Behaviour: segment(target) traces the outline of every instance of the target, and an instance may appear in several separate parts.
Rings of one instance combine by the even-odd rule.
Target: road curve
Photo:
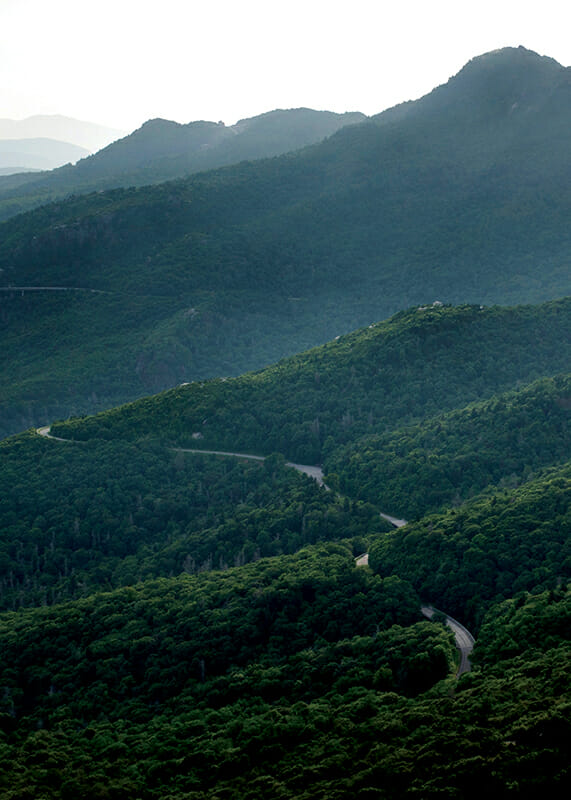
[[[39,435],[49,439],[55,440],[56,441],[69,443],[70,440],[65,439],[51,435],[50,431],[52,427],[48,426],[44,426],[36,429],[36,431]]]
[[[202,454],[203,455],[213,455],[240,458],[262,462],[267,458],[264,456],[228,451],[207,450],[191,448],[183,448],[177,447],[171,449],[176,452]],[[307,465],[291,462],[286,462],[286,466],[293,468],[302,473],[314,479],[317,483],[328,491],[330,491],[330,487],[325,484],[323,479],[324,475],[321,467],[314,465]],[[64,442],[70,441],[50,434],[50,425],[35,429],[39,435],[58,441]],[[380,516],[396,527],[401,527],[407,524],[407,520],[396,518],[381,512]]]
[[[462,674],[471,670],[471,667],[469,658],[475,643],[475,639],[465,627],[456,620],[445,614],[447,626],[453,631],[455,638],[457,648],[460,654],[460,662],[455,676],[458,677]],[[431,606],[422,606],[421,611],[430,620],[438,611]]]

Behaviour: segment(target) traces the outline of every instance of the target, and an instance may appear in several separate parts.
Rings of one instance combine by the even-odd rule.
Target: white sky
[[[183,122],[204,119],[231,123],[276,108],[307,107],[337,111],[358,110],[370,115],[405,100],[418,98],[456,73],[470,58],[499,47],[524,45],[567,66],[571,64],[571,4],[566,0],[481,0],[469,3],[461,0],[241,0],[0,0],[0,117],[18,119],[37,114],[61,114],[129,131],[156,116]]]

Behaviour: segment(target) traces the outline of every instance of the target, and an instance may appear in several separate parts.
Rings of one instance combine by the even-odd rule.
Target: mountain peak
[[[488,78],[492,75],[508,76],[513,80],[524,80],[532,76],[535,80],[552,80],[564,68],[555,59],[541,55],[520,45],[519,47],[507,47],[487,52],[471,59],[451,81],[467,77],[484,77]]]
[[[407,114],[416,110],[440,113],[453,107],[460,113],[466,113],[470,116],[476,115],[481,118],[490,117],[497,120],[517,109],[521,111],[538,109],[558,84],[566,69],[554,59],[520,46],[497,49],[472,58],[459,72],[406,110]]]

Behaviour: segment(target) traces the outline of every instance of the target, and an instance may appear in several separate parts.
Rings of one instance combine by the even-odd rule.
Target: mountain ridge
[[[42,202],[74,193],[156,183],[250,159],[258,159],[277,155],[309,145],[332,134],[341,126],[358,123],[367,118],[358,112],[338,113],[300,108],[271,111],[249,119],[243,119],[228,128],[221,122],[196,121],[185,124],[159,118],[149,120],[132,133],[107,145],[94,154],[76,164],[43,175],[20,180],[20,185],[0,180],[0,218],[7,218],[15,204],[19,211],[38,205],[38,193]]]
[[[49,138],[69,142],[92,152],[100,149],[114,139],[124,135],[122,131],[94,123],[56,114],[57,115],[37,115],[17,120],[5,118],[0,119],[0,139],[13,138]]]

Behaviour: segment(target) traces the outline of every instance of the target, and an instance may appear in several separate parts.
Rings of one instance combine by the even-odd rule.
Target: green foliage
[[[536,659],[539,653],[554,648],[569,649],[569,633],[571,629],[571,589],[560,586],[548,592],[529,594],[520,593],[515,597],[494,606],[486,615],[478,636],[477,644],[473,658],[480,665],[501,665],[505,660],[516,659],[519,664],[524,665],[528,662]],[[568,686],[561,686],[562,693],[568,692]]]
[[[337,486],[343,493],[372,502],[383,508],[404,513],[409,520],[448,506],[456,505],[480,492],[488,485],[504,484],[512,487],[527,479],[543,467],[567,460],[571,449],[571,376],[557,376],[551,379],[542,379],[519,391],[495,396],[489,400],[460,409],[390,433],[358,439],[346,448],[336,450],[327,460],[327,470],[338,475]]]
[[[439,515],[430,515],[391,534],[380,537],[371,547],[369,561],[371,567],[381,575],[396,574],[412,583],[421,596],[471,626],[479,625],[486,610],[494,603],[523,591],[537,591],[555,587],[561,582],[571,580],[571,467],[569,463],[513,490],[496,490],[467,503],[459,509],[452,509]]]
[[[217,458],[169,451],[155,443],[104,442],[79,445],[57,443],[29,433],[1,443],[0,494],[0,608],[9,608],[52,603],[156,577],[227,568],[267,556],[293,553],[309,543],[368,535],[383,528],[373,506],[357,502],[350,504],[319,487],[316,482],[285,466],[279,458],[268,459],[263,465],[232,458]]]
[[[295,150],[321,140],[346,125],[364,121],[365,115],[357,113],[338,114],[308,109],[275,110],[228,127],[219,123],[199,121],[184,125],[161,119],[148,120],[141,128],[77,163],[37,175],[19,174],[0,179],[0,219],[6,219],[14,214],[63,197],[119,187],[148,185],[186,176],[197,172],[243,161],[264,158]]]
[[[411,624],[420,617],[418,598],[409,586],[395,578],[382,580],[367,570],[356,568],[348,548],[338,545],[325,545],[301,551],[297,556],[263,560],[241,568],[152,582],[46,609],[29,609],[1,617],[2,664],[1,685],[6,687],[6,711],[25,728],[33,728],[39,719],[48,728],[65,717],[91,719],[152,718],[157,703],[161,708],[172,701],[171,710],[201,706],[218,707],[245,695],[285,698],[292,694],[308,699],[335,688],[336,680],[353,685],[363,680],[372,686],[375,673],[386,664],[396,673],[389,686],[414,693],[448,674],[451,652],[449,638],[426,622],[409,641],[402,630],[389,631],[394,624]],[[316,648],[315,672],[325,669],[314,688],[305,678],[299,683],[304,660],[313,659],[307,648]],[[345,658],[345,667],[328,674],[328,664]],[[386,631],[378,640],[370,638],[380,631]],[[368,637],[364,642],[353,641],[355,636]],[[428,670],[419,669],[425,660]]]
[[[545,643],[536,626],[551,626],[561,609],[569,604],[569,594],[525,599],[509,617],[518,621],[519,656],[504,653],[487,668],[463,677],[451,693],[447,681],[414,697],[381,688],[393,673],[388,663],[402,669],[422,659],[449,655],[449,639],[443,627],[426,622],[387,630],[373,638],[360,636],[333,644],[320,644],[279,661],[238,665],[222,675],[188,683],[178,703],[165,700],[149,708],[143,691],[136,700],[129,698],[129,656],[123,667],[123,691],[117,702],[131,711],[121,718],[113,697],[121,678],[110,662],[94,662],[102,677],[91,700],[80,682],[46,694],[39,690],[40,682],[57,665],[71,678],[77,674],[86,642],[125,654],[143,628],[153,623],[157,633],[140,665],[151,678],[169,669],[172,687],[184,672],[187,659],[167,661],[162,631],[167,629],[188,647],[193,645],[188,626],[193,614],[185,615],[183,636],[176,626],[178,610],[200,599],[217,602],[223,616],[202,617],[208,628],[218,629],[229,611],[222,606],[227,592],[216,595],[212,575],[169,582],[88,601],[93,630],[83,627],[77,615],[73,641],[79,642],[71,665],[59,651],[47,618],[66,624],[65,607],[21,615],[18,632],[27,653],[34,642],[49,659],[43,675],[24,667],[27,694],[37,704],[25,718],[9,713],[3,721],[14,730],[1,743],[4,766],[0,780],[4,796],[83,797],[198,798],[347,798],[356,796],[390,798],[453,795],[474,799],[490,787],[507,797],[534,797],[539,791],[564,792],[569,785],[569,705],[570,653],[567,629]],[[132,619],[121,636],[102,638],[115,599]],[[310,560],[313,579],[319,581],[319,560],[339,578],[342,556],[322,553]],[[482,630],[483,654],[488,646],[487,631],[499,637],[507,609],[498,606]],[[251,565],[249,578],[268,586],[280,580],[269,565]],[[13,614],[6,616],[0,628],[2,643],[15,641]],[[89,719],[89,709],[100,703],[99,716]],[[239,570],[225,575],[227,586],[238,577]],[[190,587],[201,581],[201,592],[193,597]],[[13,684],[15,669],[1,678]],[[77,706],[66,704],[68,693],[76,698]],[[310,563],[298,564],[299,579]],[[74,720],[74,707],[87,715]],[[11,689],[16,703],[22,695]],[[43,727],[37,730],[39,709]]]
[[[0,443],[0,603],[0,648],[0,795],[7,800],[81,798],[149,800],[317,800],[443,798],[568,796],[570,785],[571,464],[568,460],[571,393],[569,370],[571,303],[563,300],[536,307],[422,306],[240,379],[196,382],[91,418],[53,425],[53,432],[73,441],[55,442],[30,432]],[[34,420],[37,387],[45,387],[42,414],[67,413],[69,398],[92,409],[186,370],[220,366],[216,347],[238,372],[245,350],[268,353],[267,319],[278,341],[288,326],[309,339],[365,313],[355,285],[375,310],[400,295],[452,286],[453,271],[466,299],[472,282],[483,298],[501,276],[503,292],[548,294],[566,281],[567,191],[560,166],[568,148],[568,87],[557,64],[521,49],[488,54],[420,103],[406,104],[300,155],[237,168],[166,186],[78,198],[6,223],[0,257],[6,275],[98,288],[103,292],[6,293],[0,316],[6,335],[4,417]],[[477,635],[472,671],[456,680],[454,638],[441,617],[422,619],[421,599],[467,622]],[[285,464],[285,459],[325,464],[330,492]],[[267,454],[262,462],[182,452],[183,446]],[[388,533],[372,503],[418,521]],[[368,549],[370,567],[356,567],[354,558]],[[102,340],[122,355],[105,355]],[[320,294],[324,264],[330,281]]]

